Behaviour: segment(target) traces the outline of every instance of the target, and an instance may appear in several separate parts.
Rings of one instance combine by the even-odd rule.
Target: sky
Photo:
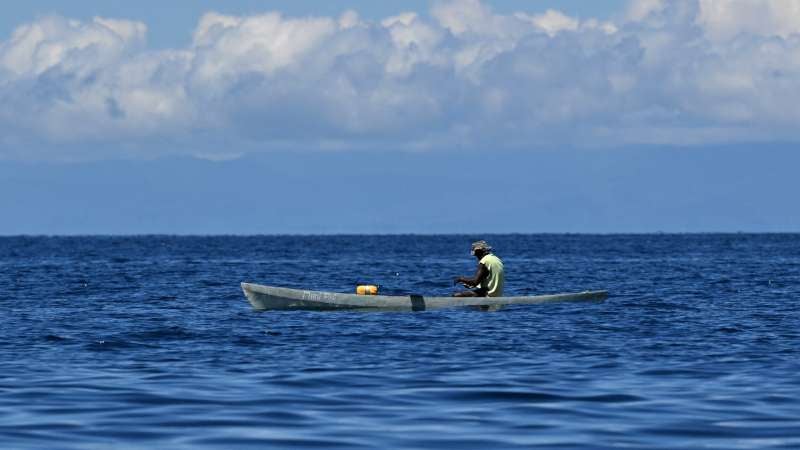
[[[147,41],[150,48],[175,48],[186,47],[191,43],[192,33],[202,15],[210,11],[234,15],[252,15],[272,11],[279,11],[285,15],[298,17],[311,16],[338,16],[349,10],[357,11],[361,17],[371,20],[379,20],[408,11],[414,11],[426,16],[434,2],[430,0],[379,1],[371,0],[342,0],[334,1],[312,0],[224,0],[161,1],[143,0],[134,2],[123,0],[79,0],[67,2],[60,0],[28,0],[24,2],[6,2],[2,8],[3,13],[0,17],[0,36],[5,39],[20,25],[32,22],[41,17],[55,14],[81,20],[89,20],[93,17],[119,17],[142,22],[148,25]],[[608,18],[621,13],[627,5],[627,0],[495,0],[484,2],[498,12],[511,13],[523,10],[539,10],[556,9],[577,17],[593,17]]]
[[[4,5],[0,14],[0,234],[278,233],[800,231],[800,208],[794,205],[800,182],[787,168],[797,167],[800,110],[800,0],[691,0],[569,1],[565,0],[315,1],[140,2],[35,0]]]

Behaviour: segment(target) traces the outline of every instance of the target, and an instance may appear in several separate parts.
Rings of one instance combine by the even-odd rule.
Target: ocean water
[[[498,449],[509,448],[610,449],[799,449],[800,440],[800,235],[583,235],[235,237],[0,237],[0,448],[84,449],[169,448],[297,448]],[[506,264],[508,294],[534,294],[606,289],[612,294],[605,303],[515,306],[492,312],[458,309],[412,313],[312,312],[255,312],[240,291],[239,282],[351,292],[359,281],[379,284],[388,293],[450,294],[453,276],[472,274],[475,264],[468,251],[471,240],[488,238]]]

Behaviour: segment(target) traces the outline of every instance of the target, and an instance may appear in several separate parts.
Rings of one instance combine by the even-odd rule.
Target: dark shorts
[[[473,290],[465,291],[454,294],[454,296],[465,297],[485,297],[488,295],[488,291],[485,289],[477,289]]]

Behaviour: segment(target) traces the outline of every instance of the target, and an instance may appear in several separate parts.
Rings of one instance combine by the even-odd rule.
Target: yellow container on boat
[[[378,286],[372,285],[358,285],[356,291],[357,295],[377,295],[378,291]]]

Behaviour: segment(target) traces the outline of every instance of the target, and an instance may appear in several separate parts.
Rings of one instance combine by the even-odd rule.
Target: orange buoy
[[[357,286],[356,291],[357,295],[377,295],[378,291],[378,286],[372,285],[361,285]]]

